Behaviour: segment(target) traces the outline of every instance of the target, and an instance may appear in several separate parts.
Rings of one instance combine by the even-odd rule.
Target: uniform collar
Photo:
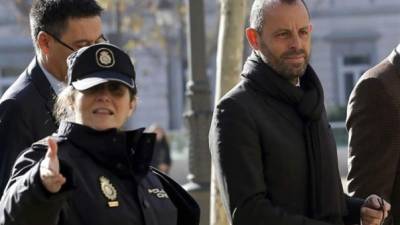
[[[63,121],[60,124],[58,131],[58,136],[66,138],[68,141],[80,151],[87,153],[92,158],[99,163],[112,170],[118,174],[123,176],[132,174],[139,175],[147,173],[151,162],[153,151],[155,136],[156,135],[143,133],[144,128],[131,131],[123,131],[115,129],[111,129],[100,131],[75,123]]]

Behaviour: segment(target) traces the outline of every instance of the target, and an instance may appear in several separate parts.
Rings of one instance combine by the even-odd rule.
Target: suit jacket
[[[263,225],[267,224],[282,225],[321,225],[329,223],[310,218],[310,181],[309,168],[304,129],[305,125],[301,117],[294,107],[266,94],[262,89],[256,88],[257,84],[263,87],[264,83],[256,84],[243,80],[225,95],[217,105],[214,112],[209,135],[210,149],[224,205],[229,211],[229,218],[234,225]],[[353,216],[346,221],[359,221],[360,201],[351,201],[346,197],[348,214]],[[324,112],[322,119],[328,129],[329,125]],[[335,145],[334,139],[331,133],[330,144]],[[346,216],[344,208],[342,216]]]
[[[379,194],[392,204],[392,218],[388,217],[387,224],[391,224],[392,219],[394,224],[400,225],[400,63],[399,46],[389,56],[376,66],[366,72],[360,79],[353,90],[349,100],[346,125],[349,132],[349,162],[348,185],[349,193],[355,196],[364,197],[374,193]]]
[[[10,175],[13,164],[20,152],[26,148],[30,147],[32,143],[53,133],[57,128],[55,120],[52,114],[55,94],[49,82],[44,74],[35,58],[26,69],[8,89],[4,94],[0,100],[0,194],[2,194]]]

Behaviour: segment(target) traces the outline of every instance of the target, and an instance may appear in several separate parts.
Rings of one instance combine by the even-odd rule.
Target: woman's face
[[[135,98],[130,96],[128,87],[120,82],[115,81],[111,81],[93,87],[81,92],[78,91],[74,99],[73,110],[75,113],[75,122],[81,124],[82,124],[97,130],[103,130],[113,128],[121,128],[133,111],[136,105]]]

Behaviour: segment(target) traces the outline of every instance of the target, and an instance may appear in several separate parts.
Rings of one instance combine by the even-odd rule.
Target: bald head
[[[299,3],[299,2],[303,4],[306,8],[308,15],[309,13],[306,3],[302,0],[254,0],[251,10],[250,17],[250,27],[254,29],[259,33],[261,34],[265,19],[265,11],[268,9],[272,9],[278,4],[286,4],[290,5]]]

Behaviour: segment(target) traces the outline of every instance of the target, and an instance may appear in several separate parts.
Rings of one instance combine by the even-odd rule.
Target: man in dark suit
[[[61,91],[65,81],[67,72],[66,57],[81,47],[104,41],[100,16],[102,9],[94,0],[34,0],[30,13],[30,28],[36,55],[32,62],[4,94],[0,100],[0,195],[2,194],[10,174],[12,166],[18,154],[34,142],[54,132],[57,126],[52,114],[54,97]]]
[[[372,193],[377,193],[381,195],[391,203],[392,209],[386,224],[393,224],[400,225],[400,116],[400,44],[390,55],[376,66],[366,72],[362,76],[353,90],[349,99],[346,125],[349,132],[349,160],[348,189],[350,194],[359,197],[365,197]]]
[[[378,225],[387,214],[391,206],[374,194],[365,200],[346,196],[343,192],[338,170],[336,145],[326,117],[322,87],[316,74],[309,64],[311,44],[311,26],[309,13],[303,0],[254,0],[250,17],[250,26],[245,33],[254,53],[246,61],[242,74],[242,80],[230,92],[225,95],[217,105],[214,112],[209,137],[211,152],[224,203],[229,213],[229,218],[234,225],[306,225],[339,224],[360,224],[360,219],[363,225]]]

